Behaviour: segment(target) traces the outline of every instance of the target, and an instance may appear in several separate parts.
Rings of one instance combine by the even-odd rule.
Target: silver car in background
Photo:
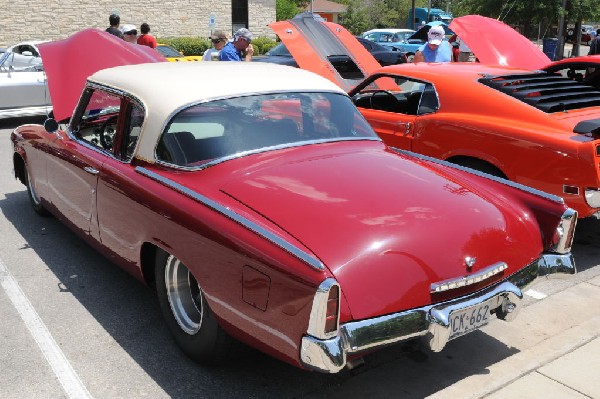
[[[5,52],[0,52],[0,119],[27,116],[45,115],[52,110],[51,102],[41,57],[37,48],[38,42],[25,42],[9,47]]]

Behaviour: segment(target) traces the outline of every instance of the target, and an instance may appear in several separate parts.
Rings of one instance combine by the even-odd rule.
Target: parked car
[[[5,52],[0,53],[0,119],[15,117],[44,115],[51,111],[51,100],[48,90],[42,60],[36,47],[41,41],[31,41],[17,44],[8,48]]]
[[[383,45],[406,53],[406,55],[408,62],[413,62],[414,56],[416,52],[427,40],[427,33],[432,26],[439,25],[443,27],[446,33],[446,37],[448,38],[454,34],[445,22],[439,21],[432,21],[422,26],[416,31],[415,31],[404,40],[390,41],[380,43]]]
[[[169,45],[159,43],[156,48],[168,61],[173,62],[178,62],[182,61],[186,62],[191,61],[201,61],[203,56],[186,56],[184,55],[173,47]]]
[[[584,44],[589,46],[594,39],[595,39],[596,33],[595,29],[590,25],[582,25],[581,29],[580,44]],[[575,42],[577,40],[573,26],[567,29],[567,41],[571,42]]]
[[[433,351],[441,350],[448,341],[480,328],[494,318],[512,320],[520,309],[523,290],[540,276],[572,274],[576,271],[570,249],[577,215],[559,198],[446,163],[389,148],[374,133],[343,90],[322,77],[300,69],[264,63],[151,63],[140,49],[85,30],[66,40],[41,46],[51,90],[63,90],[64,96],[45,125],[18,126],[11,134],[15,175],[26,187],[33,209],[40,214],[53,213],[98,250],[143,282],[155,288],[167,326],[185,354],[205,364],[224,359],[234,337],[298,367],[332,373],[355,363],[362,354],[392,343],[424,337]],[[93,46],[96,60],[77,57],[64,64],[69,46]],[[124,63],[147,63],[109,68],[90,74],[92,62],[105,61],[108,54]],[[83,85],[79,97],[72,92]],[[213,76],[227,76],[226,82]]]
[[[411,35],[415,33],[415,30],[409,29],[388,29],[381,28],[377,29],[374,29],[364,32],[361,36],[366,39],[381,44],[385,43],[402,42],[406,42]]]
[[[317,56],[300,67],[320,73],[345,88],[368,121],[388,145],[470,167],[560,196],[583,217],[600,216],[600,92],[597,87],[554,73],[576,66],[600,66],[599,57],[579,57],[552,64],[546,55],[535,45],[502,22],[479,16],[467,16],[454,19],[451,29],[464,40],[481,63],[406,64],[399,67],[372,68],[367,55],[356,55],[366,77],[362,82],[346,81],[321,65],[326,60]],[[342,42],[347,43],[346,54],[351,53],[352,43],[339,33],[330,34],[332,28],[306,19],[307,30],[323,32],[319,43]],[[305,55],[312,41],[296,40],[287,46],[293,54],[301,48]],[[285,42],[287,36],[282,33],[293,26],[283,21],[272,25]],[[299,21],[295,21],[294,36],[306,37]]]
[[[403,52],[392,49],[373,42],[367,39],[357,37],[357,39],[362,45],[377,61],[382,66],[399,64],[407,62],[406,56]],[[296,67],[298,67],[297,63],[283,43],[279,43],[263,56],[254,56],[251,60],[259,62],[267,62]],[[339,70],[343,70],[344,66],[349,69],[348,65],[352,65],[351,69],[356,70],[353,63],[347,56],[331,55],[329,58],[330,62]]]

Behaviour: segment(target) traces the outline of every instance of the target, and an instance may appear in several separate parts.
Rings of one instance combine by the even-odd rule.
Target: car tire
[[[26,166],[23,167],[25,184],[27,188],[28,195],[31,205],[35,212],[41,216],[47,217],[51,215],[49,211],[43,206],[41,200],[38,195],[29,176],[29,173]]]
[[[188,357],[197,362],[204,365],[217,365],[224,364],[231,356],[236,343],[219,325],[207,302],[204,294],[199,284],[186,266],[174,256],[159,250],[156,257],[155,270],[155,278],[157,294],[161,310],[166,323],[177,344]]]
[[[499,169],[493,165],[487,162],[483,161],[479,159],[471,158],[467,158],[459,161],[455,161],[456,164],[476,170],[497,177],[507,179],[506,175]]]
[[[411,53],[407,53],[406,56],[407,63],[412,63],[414,61],[414,57],[415,55]]]

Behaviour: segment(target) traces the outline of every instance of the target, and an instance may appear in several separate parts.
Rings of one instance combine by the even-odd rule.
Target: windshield
[[[266,55],[271,56],[291,56],[290,52],[289,51],[283,43],[280,43],[267,52],[266,51]]]
[[[165,57],[176,58],[182,57],[182,55],[173,48],[169,46],[162,45],[158,45],[160,46],[157,46],[157,50]]]
[[[172,119],[160,140],[156,150],[156,159],[181,166],[199,166],[212,160],[250,151],[273,149],[318,141],[336,141],[361,138],[377,139],[377,136],[347,96],[334,93],[280,93],[241,97],[202,103],[183,110]]]

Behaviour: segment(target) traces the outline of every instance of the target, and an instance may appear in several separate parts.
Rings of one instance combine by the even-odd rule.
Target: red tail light
[[[327,303],[327,307],[325,327],[325,333],[328,333],[336,331],[338,327],[339,311],[339,286],[334,286],[330,289]]]

